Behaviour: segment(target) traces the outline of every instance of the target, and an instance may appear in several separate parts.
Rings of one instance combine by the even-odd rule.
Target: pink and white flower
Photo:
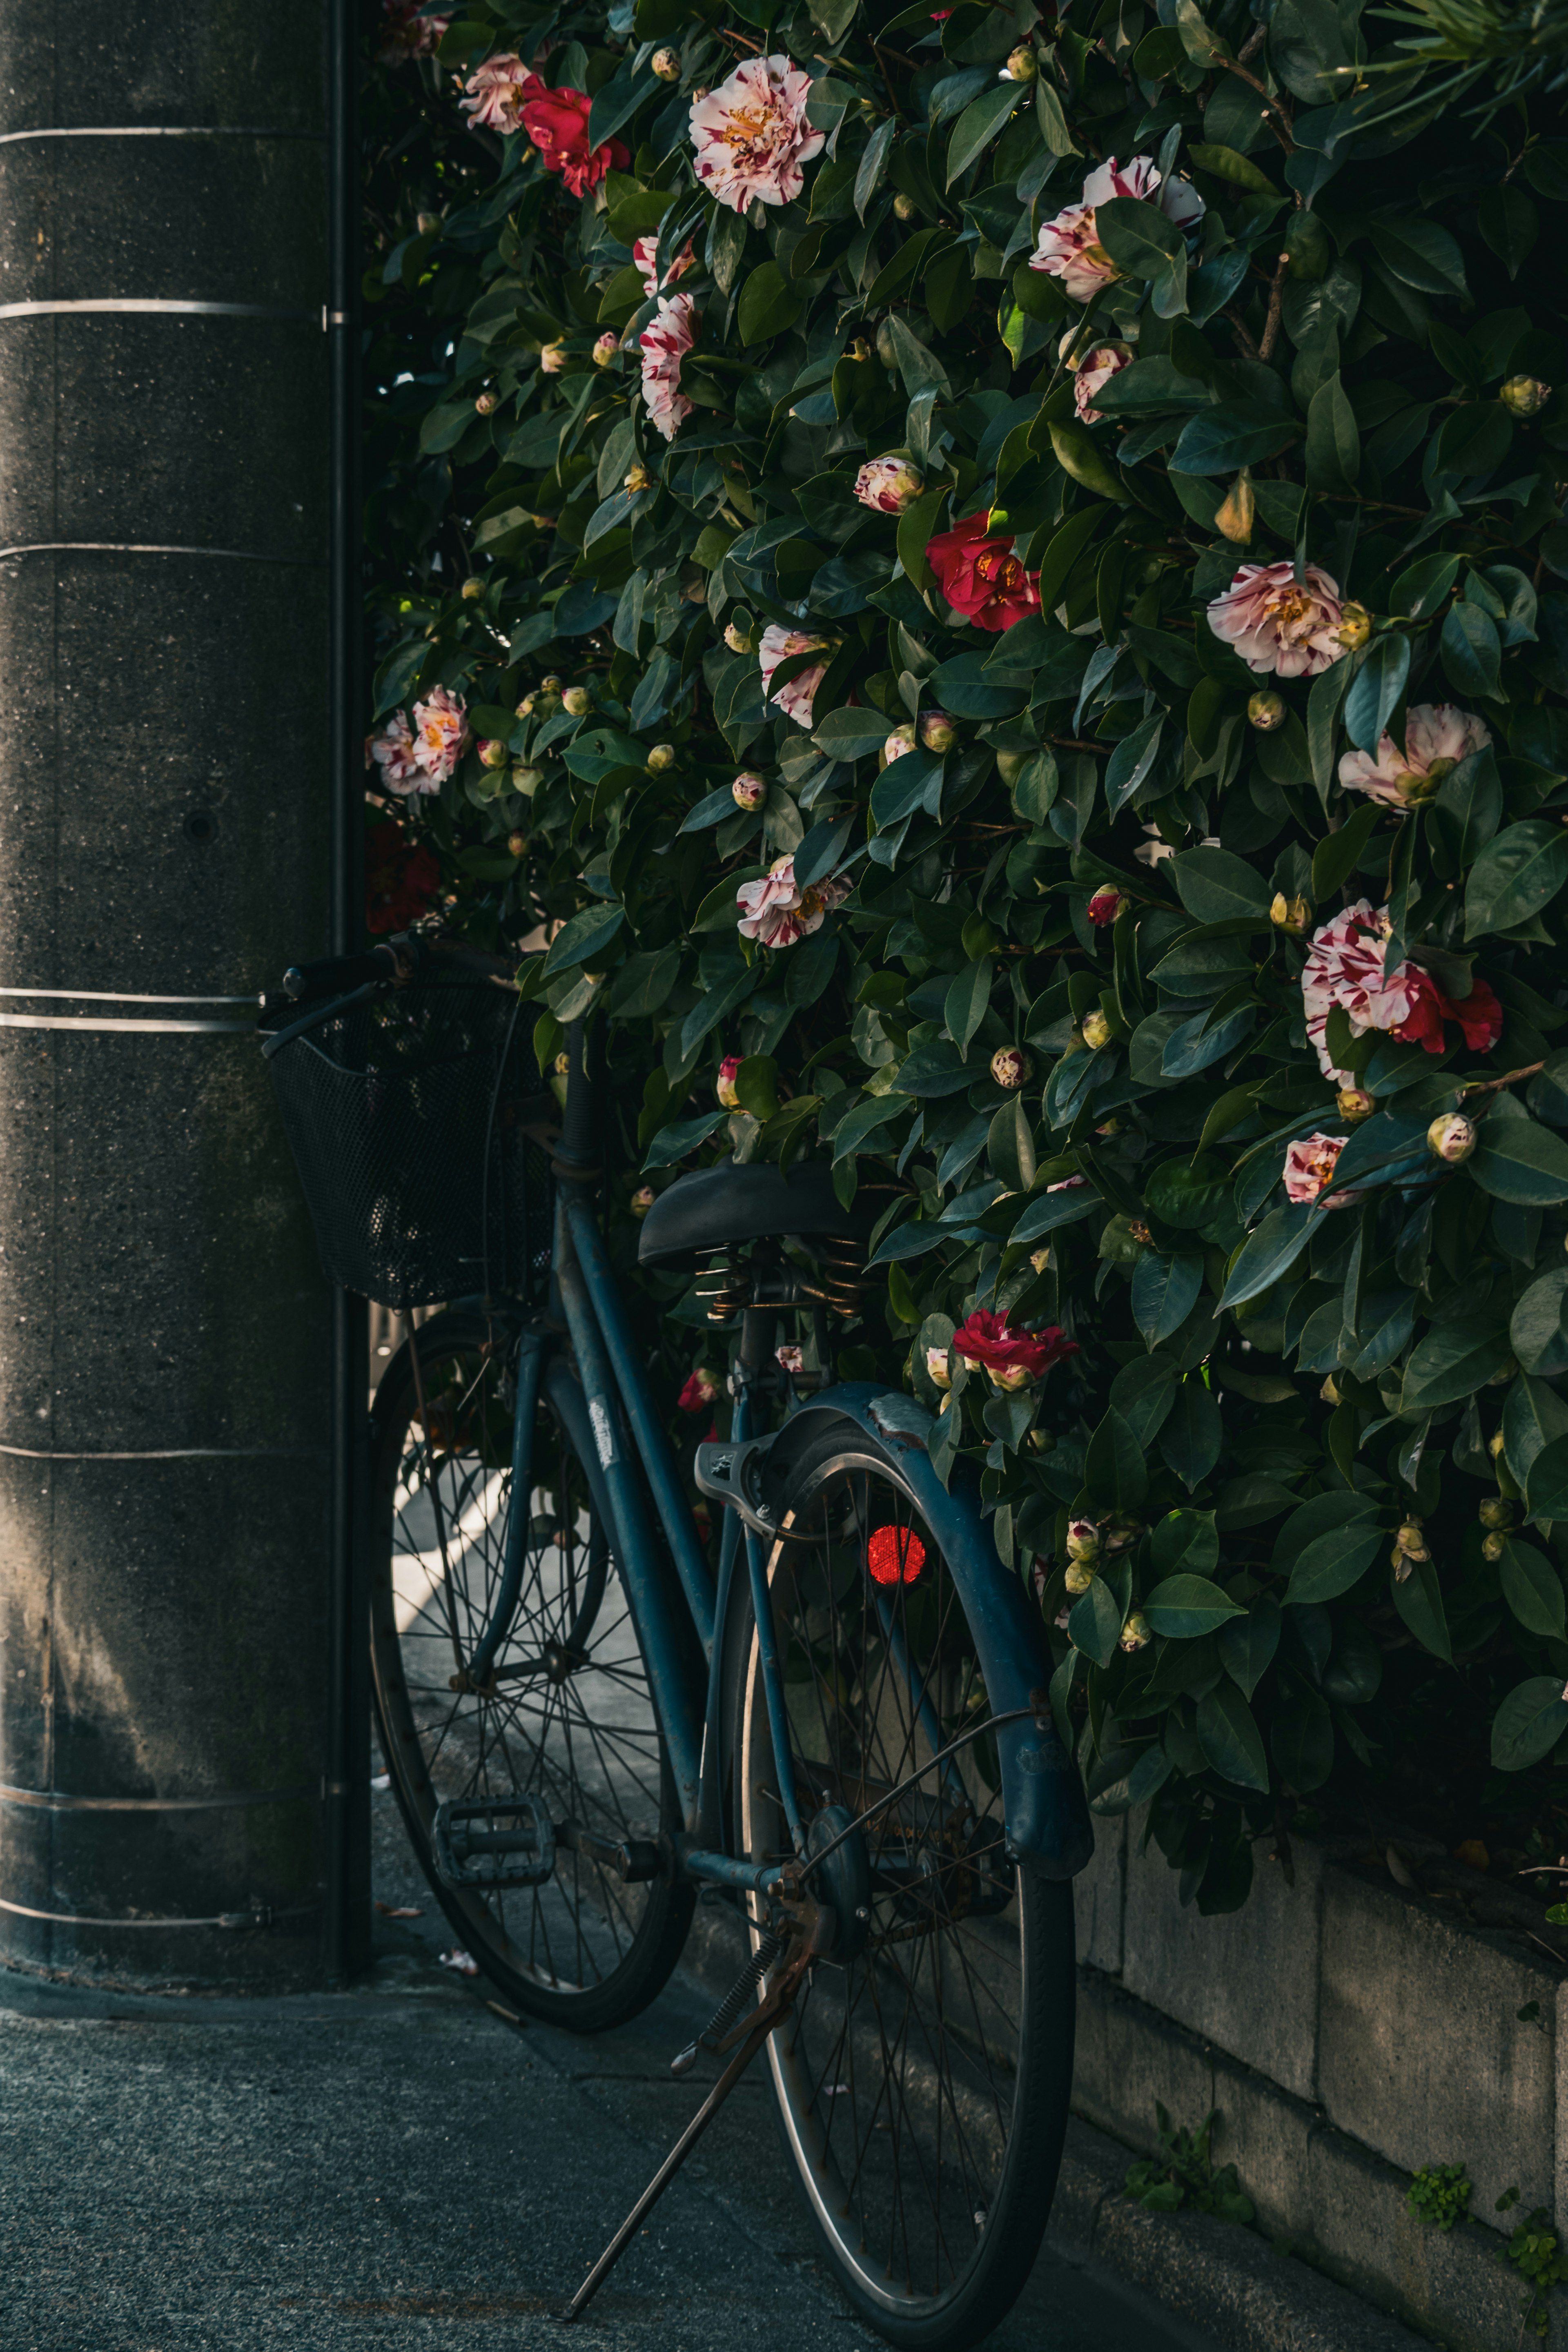
[[[849,895],[848,886],[837,877],[826,877],[802,890],[795,883],[793,852],[776,860],[766,877],[739,886],[736,901],[741,912],[737,926],[742,935],[758,940],[762,945],[777,949],[786,947],[818,929],[826,913],[840,905]]]
[[[1105,344],[1093,347],[1080,362],[1075,373],[1074,389],[1075,406],[1079,419],[1089,425],[1101,421],[1102,413],[1093,405],[1094,398],[1112,377],[1130,363],[1133,356],[1131,349],[1124,345]]]
[[[870,460],[858,471],[853,492],[858,501],[876,510],[898,515],[923,493],[924,477],[906,458],[886,456]]]
[[[770,692],[772,677],[781,664],[790,657],[816,650],[826,650],[825,640],[771,623],[763,632],[758,649],[764,697],[804,730],[811,728],[814,696],[826,675],[826,662],[809,666],[782,686],[776,695]]]
[[[740,1099],[734,1084],[741,1066],[741,1057],[730,1055],[721,1061],[715,1083],[716,1097],[721,1108],[732,1112],[741,1109]]]
[[[421,767],[406,714],[401,709],[395,711],[381,733],[366,738],[365,762],[368,769],[373,762],[381,768],[380,784],[384,790],[400,795],[434,791],[437,787]]]
[[[1293,562],[1283,561],[1270,565],[1242,565],[1227,591],[1207,606],[1209,626],[1215,635],[1231,646],[1253,671],[1289,677],[1315,677],[1343,657],[1346,650],[1338,636],[1342,614],[1338,584],[1316,565],[1306,564],[1304,583],[1297,582]]]
[[[1086,302],[1121,275],[1096,236],[1095,207],[1116,197],[1157,198],[1160,210],[1184,230],[1204,217],[1205,202],[1186,181],[1173,177],[1162,185],[1161,174],[1150,159],[1140,157],[1121,168],[1113,156],[1087,175],[1079,205],[1067,208],[1042,227],[1029,268],[1058,278],[1073,299]]]
[[[637,238],[632,247],[633,264],[642,278],[646,296],[651,299],[658,289],[658,236],[656,231]],[[689,239],[669,268],[668,285],[672,286],[696,264],[692,244]]]
[[[1368,899],[1359,900],[1314,932],[1301,979],[1307,1034],[1317,1053],[1323,1076],[1346,1090],[1357,1087],[1354,1073],[1337,1069],[1326,1046],[1327,1016],[1337,1006],[1346,1013],[1352,1036],[1376,1030],[1437,1054],[1444,1046],[1444,1022],[1456,1021],[1471,1050],[1485,1051],[1501,1035],[1502,1011],[1489,983],[1477,978],[1468,998],[1449,999],[1427,971],[1405,959],[1385,978],[1384,974],[1384,946],[1392,929],[1387,908],[1374,909]]]
[[[391,65],[432,54],[452,22],[451,16],[423,13],[412,0],[383,0],[383,17],[377,55],[379,62]]]
[[[659,298],[657,317],[638,337],[642,356],[642,387],[644,402],[653,426],[669,442],[681,424],[693,411],[693,404],[679,390],[681,360],[695,341],[695,300],[689,295]]]
[[[432,781],[419,789],[433,790],[451,776],[470,739],[465,704],[461,698],[452,696],[444,686],[437,685],[426,700],[414,703],[414,756],[422,772]]]
[[[825,133],[809,126],[805,116],[811,78],[783,54],[743,60],[721,86],[693,104],[689,126],[697,178],[721,204],[740,215],[757,198],[766,205],[784,205],[800,195],[804,184],[801,166],[816,155],[825,144]]]
[[[522,108],[530,100],[545,95],[547,86],[514,54],[503,54],[486,60],[468,76],[461,105],[472,117],[472,124],[506,136],[522,128]]]
[[[1349,1138],[1314,1131],[1310,1136],[1289,1142],[1282,1175],[1289,1202],[1297,1204],[1310,1203],[1320,1196],[1331,1180],[1337,1161]],[[1335,1208],[1348,1204],[1357,1195],[1349,1188],[1335,1195],[1330,1205]]]
[[[1428,798],[1456,765],[1493,740],[1482,719],[1447,704],[1412,706],[1407,712],[1404,753],[1387,733],[1382,735],[1375,756],[1354,749],[1341,758],[1338,779],[1344,789],[1362,792],[1384,804],[1404,807]]]

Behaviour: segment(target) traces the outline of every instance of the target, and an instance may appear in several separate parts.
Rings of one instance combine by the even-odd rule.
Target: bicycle
[[[697,1446],[694,1478],[721,1529],[711,1567],[595,1216],[598,1098],[580,1022],[568,1028],[564,1118],[533,1067],[500,966],[406,940],[293,971],[267,1040],[329,1271],[404,1309],[460,1296],[406,1339],[375,1390],[371,1643],[381,1748],[412,1841],[440,1906],[486,1975],[521,2012],[586,2033],[619,2024],[652,2001],[679,1959],[700,1893],[737,1909],[749,1958],[709,2028],[673,2063],[729,2060],[702,2107],[572,2303],[577,2317],[747,2063],[765,2045],[785,2145],[839,2284],[858,2315],[909,2352],[971,2345],[1003,2317],[1032,2268],[1052,2198],[1068,2108],[1075,1975],[1071,1880],[1093,1845],[1080,1783],[1051,1719],[1040,1629],[958,1478],[945,1490],[926,1452],[933,1420],[908,1396],[833,1378],[833,1329],[857,1311],[868,1219],[841,1209],[825,1168],[724,1164],[674,1181],[640,1227],[642,1265],[697,1271],[713,1324],[733,1335],[731,1434]],[[776,1336],[786,1316],[808,1331],[815,1365]]]

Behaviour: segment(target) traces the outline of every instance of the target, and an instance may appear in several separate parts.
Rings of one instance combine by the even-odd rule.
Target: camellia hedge
[[[975,1462],[1002,1558],[1037,1592],[1057,1666],[1053,1694],[1102,1811],[1138,1805],[1202,1909],[1244,1899],[1256,1838],[1388,1783],[1469,1834],[1555,1853],[1568,1674],[1560,1538],[1568,1522],[1568,988],[1559,947],[1568,862],[1566,141],[1540,27],[1307,0],[884,7],[879,0],[621,0],[605,11],[489,0],[458,21],[400,5],[385,16],[368,100],[370,543],[379,659],[367,775],[374,929],[436,908],[489,944],[551,940],[520,968],[547,1070],[576,1014],[601,1029],[622,1130],[611,1217],[624,1264],[652,1190],[714,1156],[831,1161],[842,1199],[875,1195],[874,1271],[839,1370],[907,1385],[935,1414],[934,1459]],[[675,1281],[652,1286],[672,1403],[721,1397],[725,1339]]]

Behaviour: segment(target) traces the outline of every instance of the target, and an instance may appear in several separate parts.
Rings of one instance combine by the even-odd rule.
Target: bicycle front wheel
[[[983,1734],[940,1768],[932,1755],[989,1712],[979,1653],[957,1584],[900,1472],[854,1422],[832,1423],[799,1464],[767,1570],[784,1682],[795,1784],[805,1823],[830,1805],[858,1817],[915,1772],[921,1781],[864,1829],[871,1889],[859,1951],[842,1967],[818,1965],[768,2049],[785,2142],[840,2284],[861,2316],[908,2352],[955,2352],[995,2326],[1023,2286],[1038,2249],[1059,2165],[1070,2088],[1075,1982],[1072,1888],[1020,1873],[1005,1857],[995,1742]],[[782,1860],[790,1852],[750,1613],[730,1664],[739,1849],[756,1861]]]
[[[599,2032],[636,2015],[662,1988],[678,1958],[691,1919],[695,1890],[675,1883],[668,1861],[679,1811],[647,1673],[616,1562],[582,1391],[559,1368],[545,1377],[536,1412],[530,1495],[511,1493],[513,1353],[500,1325],[461,1310],[435,1318],[391,1363],[377,1393],[372,1600],[373,1683],[384,1758],[413,1844],[438,1902],[471,1957],[521,2011],[579,2032]],[[554,1874],[543,1884],[493,1890],[450,1886],[437,1871],[431,1832],[441,1801],[542,1800],[558,1838]],[[470,1672],[500,1606],[509,1526],[514,1510],[527,1510],[520,1584],[486,1672]],[[660,1875],[626,1884],[589,1848],[663,1842]]]

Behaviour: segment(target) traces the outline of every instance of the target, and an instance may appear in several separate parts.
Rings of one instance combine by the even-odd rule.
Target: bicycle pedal
[[[543,1884],[554,1874],[556,1835],[548,1811],[538,1798],[521,1797],[510,1800],[448,1801],[438,1806],[432,1828],[432,1845],[437,1870],[443,1882],[455,1889],[518,1887]]]

